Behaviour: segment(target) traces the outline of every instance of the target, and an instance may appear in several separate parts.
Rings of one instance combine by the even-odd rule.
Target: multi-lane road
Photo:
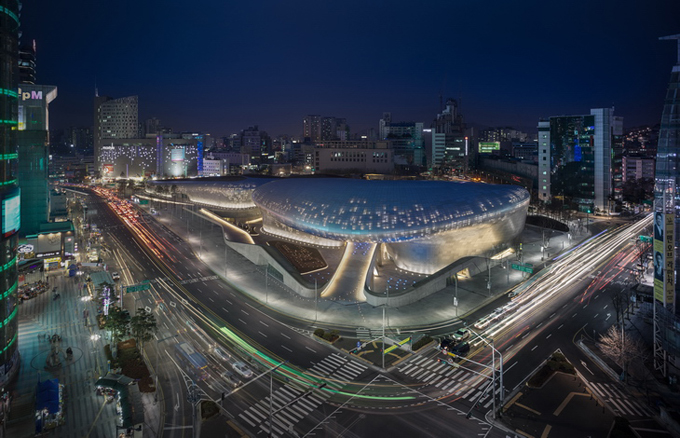
[[[190,436],[191,417],[182,375],[171,359],[174,344],[182,339],[193,343],[210,359],[211,376],[199,384],[208,396],[217,399],[227,390],[220,376],[240,356],[247,359],[258,374],[283,361],[272,384],[273,431],[275,436],[364,436],[372,433],[419,436],[505,436],[504,432],[483,419],[485,414],[507,394],[511,393],[553,351],[559,347],[584,375],[604,393],[614,394],[606,376],[574,344],[575,337],[603,332],[612,323],[610,294],[621,289],[628,275],[624,265],[632,263],[625,256],[631,237],[639,235],[646,222],[611,229],[557,259],[523,288],[512,311],[473,337],[471,355],[454,366],[439,361],[443,356],[434,349],[414,357],[386,373],[316,341],[306,332],[269,316],[262,307],[229,286],[205,266],[182,239],[147,215],[127,218],[127,225],[100,196],[89,195],[87,201],[98,213],[91,220],[104,230],[126,284],[151,279],[152,291],[139,293],[136,307],[147,306],[158,315],[160,343],[148,349],[152,365],[157,353],[166,414],[164,437]],[[233,424],[250,433],[270,432],[270,383],[268,375],[228,395],[223,404]],[[489,342],[503,355],[503,390],[498,379],[494,398],[487,377],[492,357]],[[616,400],[616,405],[622,414],[647,415],[642,407]],[[211,352],[211,344],[226,344],[233,357],[226,361]],[[470,325],[491,310],[483,309],[469,320]],[[492,304],[492,309],[508,303]],[[226,327],[223,332],[210,327]],[[494,355],[497,366],[501,357]],[[191,217],[186,226],[192,227]]]

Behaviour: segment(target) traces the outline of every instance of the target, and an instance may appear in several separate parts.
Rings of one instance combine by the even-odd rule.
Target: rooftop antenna
[[[97,84],[96,77],[95,78],[95,97],[99,97]]]
[[[677,50],[677,54],[678,58],[676,64],[676,65],[680,65],[680,34],[675,34],[677,35],[673,35],[662,37],[660,37],[659,40],[676,40],[678,44]]]

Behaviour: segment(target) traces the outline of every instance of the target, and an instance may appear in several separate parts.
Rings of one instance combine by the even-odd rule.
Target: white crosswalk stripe
[[[620,387],[614,383],[603,383],[591,382],[590,387],[594,394],[601,398],[604,402],[608,403],[614,408],[615,412],[625,415],[641,417],[647,417],[651,415],[650,411],[636,400],[623,393]]]
[[[296,382],[289,382],[272,393],[271,402],[272,407],[277,411],[272,429],[273,436],[280,437],[284,436],[298,423],[306,418],[332,395],[329,391],[312,388]],[[368,369],[368,367],[350,360],[336,353],[333,353],[314,365],[307,373],[311,376],[319,376],[328,387],[327,389],[340,390],[350,382],[354,381],[358,376]],[[270,397],[265,397],[238,415],[243,422],[253,428],[259,428],[269,434],[269,409]]]

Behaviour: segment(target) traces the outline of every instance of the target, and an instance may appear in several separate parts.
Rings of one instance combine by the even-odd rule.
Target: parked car
[[[226,370],[220,374],[220,376],[227,384],[233,388],[234,388],[238,387],[241,383],[241,382],[236,375],[232,372],[228,370]]]
[[[469,338],[471,334],[469,330],[465,328],[460,328],[453,334],[453,338],[456,342],[460,342],[464,341]]]
[[[253,374],[252,370],[243,362],[239,362],[232,363],[232,366],[237,373],[243,377],[247,379],[252,378]]]

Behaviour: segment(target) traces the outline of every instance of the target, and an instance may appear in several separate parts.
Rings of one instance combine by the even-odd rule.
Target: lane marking
[[[546,338],[547,339],[549,339],[552,335],[553,334],[549,334]]]
[[[535,346],[530,350],[533,351],[539,346],[537,345]]]
[[[266,338],[269,337],[260,331],[257,332]]]
[[[249,316],[249,313],[247,312],[243,309],[240,310],[245,314]]]
[[[290,340],[291,338],[285,334],[283,333],[281,333],[282,336]]]
[[[269,327],[266,323],[260,320],[259,322],[264,325],[264,326]]]
[[[572,316],[572,318],[576,316],[577,314],[578,313],[574,313]]]
[[[307,346],[305,346],[305,348],[315,353],[317,353],[315,350]]]
[[[247,323],[241,319],[239,318],[237,319],[245,325],[247,325]]]
[[[558,328],[558,330],[562,328],[564,325],[565,324],[561,324]]]
[[[292,353],[293,351],[287,347],[283,345],[281,345],[281,347],[288,351]]]

